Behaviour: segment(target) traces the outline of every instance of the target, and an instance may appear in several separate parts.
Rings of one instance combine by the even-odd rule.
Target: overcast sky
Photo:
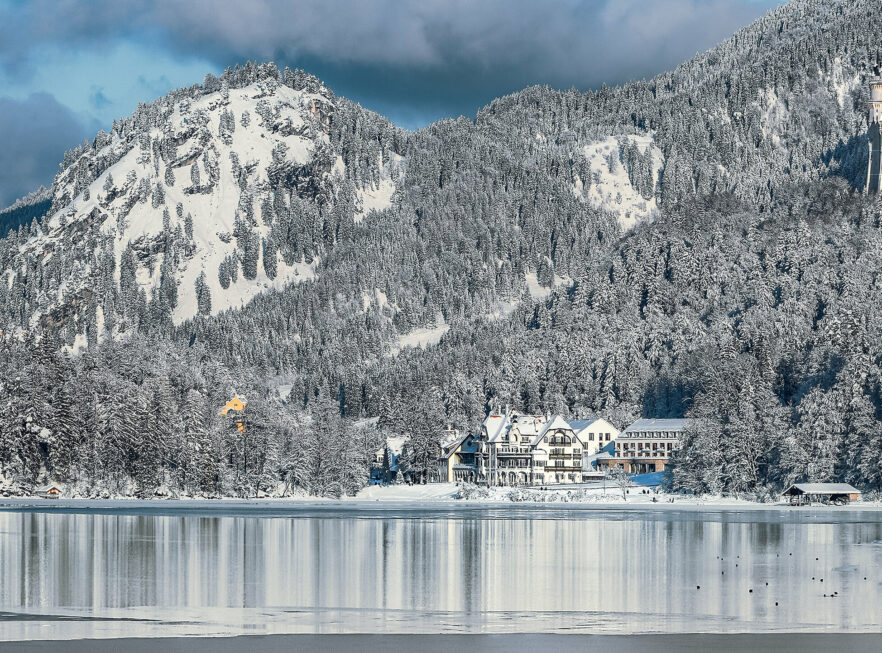
[[[112,119],[131,114],[138,102],[152,100],[173,88],[201,81],[204,75],[250,59],[303,68],[323,79],[337,94],[347,96],[411,129],[445,116],[472,115],[492,98],[535,84],[584,89],[647,77],[671,68],[725,38],[774,7],[781,0],[413,0],[223,0],[0,0],[0,207],[41,184],[50,184],[64,150],[110,126]]]

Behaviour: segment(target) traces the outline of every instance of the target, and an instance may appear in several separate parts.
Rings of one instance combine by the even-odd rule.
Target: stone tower
[[[869,143],[869,156],[868,175],[866,187],[867,193],[874,194],[880,190],[880,173],[882,173],[882,78],[878,77],[870,80],[870,102],[869,131],[868,135]]]

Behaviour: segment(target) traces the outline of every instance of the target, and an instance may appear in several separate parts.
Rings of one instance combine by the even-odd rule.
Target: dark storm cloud
[[[7,206],[19,197],[43,184],[51,183],[64,149],[74,146],[86,138],[88,132],[94,135],[92,127],[84,128],[69,109],[57,102],[51,94],[36,93],[22,101],[0,96],[0,132],[2,139],[0,150],[0,208]]]
[[[103,47],[115,38],[143,39],[186,56],[206,57],[221,67],[249,58],[302,66],[326,79],[337,91],[368,103],[378,110],[398,108],[413,115],[468,112],[494,96],[534,83],[583,88],[648,76],[672,68],[698,51],[710,47],[776,4],[775,0],[424,0],[408,3],[395,0],[323,0],[316,2],[289,0],[252,0],[240,3],[218,3],[205,0],[146,0],[77,2],[73,0],[36,0],[10,4],[9,18],[0,29],[0,61],[8,73],[26,74],[42,44]]]

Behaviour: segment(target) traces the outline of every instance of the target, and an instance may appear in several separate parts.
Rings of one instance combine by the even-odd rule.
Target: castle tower
[[[870,113],[869,120],[870,124],[868,136],[870,149],[868,170],[867,193],[874,194],[880,190],[880,173],[882,173],[882,78],[875,78],[870,81]]]

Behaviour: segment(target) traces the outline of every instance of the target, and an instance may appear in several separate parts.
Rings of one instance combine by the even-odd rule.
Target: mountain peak
[[[37,234],[22,245],[22,253],[41,257],[45,266],[63,260],[69,271],[30,319],[52,325],[72,318],[100,287],[102,300],[88,319],[98,333],[124,333],[153,314],[176,325],[190,318],[240,307],[260,292],[312,278],[321,252],[313,243],[323,237],[322,221],[334,205],[345,205],[336,220],[358,221],[358,210],[388,206],[394,186],[380,156],[376,184],[353,184],[342,156],[332,154],[330,132],[338,99],[318,78],[298,70],[280,73],[274,64],[249,64],[206,77],[203,84],[177,90],[140,108],[129,118],[115,122],[111,133],[100,132],[92,143],[68,152],[52,187],[52,207]],[[107,288],[119,288],[109,297]],[[83,331],[80,345],[89,338]]]

